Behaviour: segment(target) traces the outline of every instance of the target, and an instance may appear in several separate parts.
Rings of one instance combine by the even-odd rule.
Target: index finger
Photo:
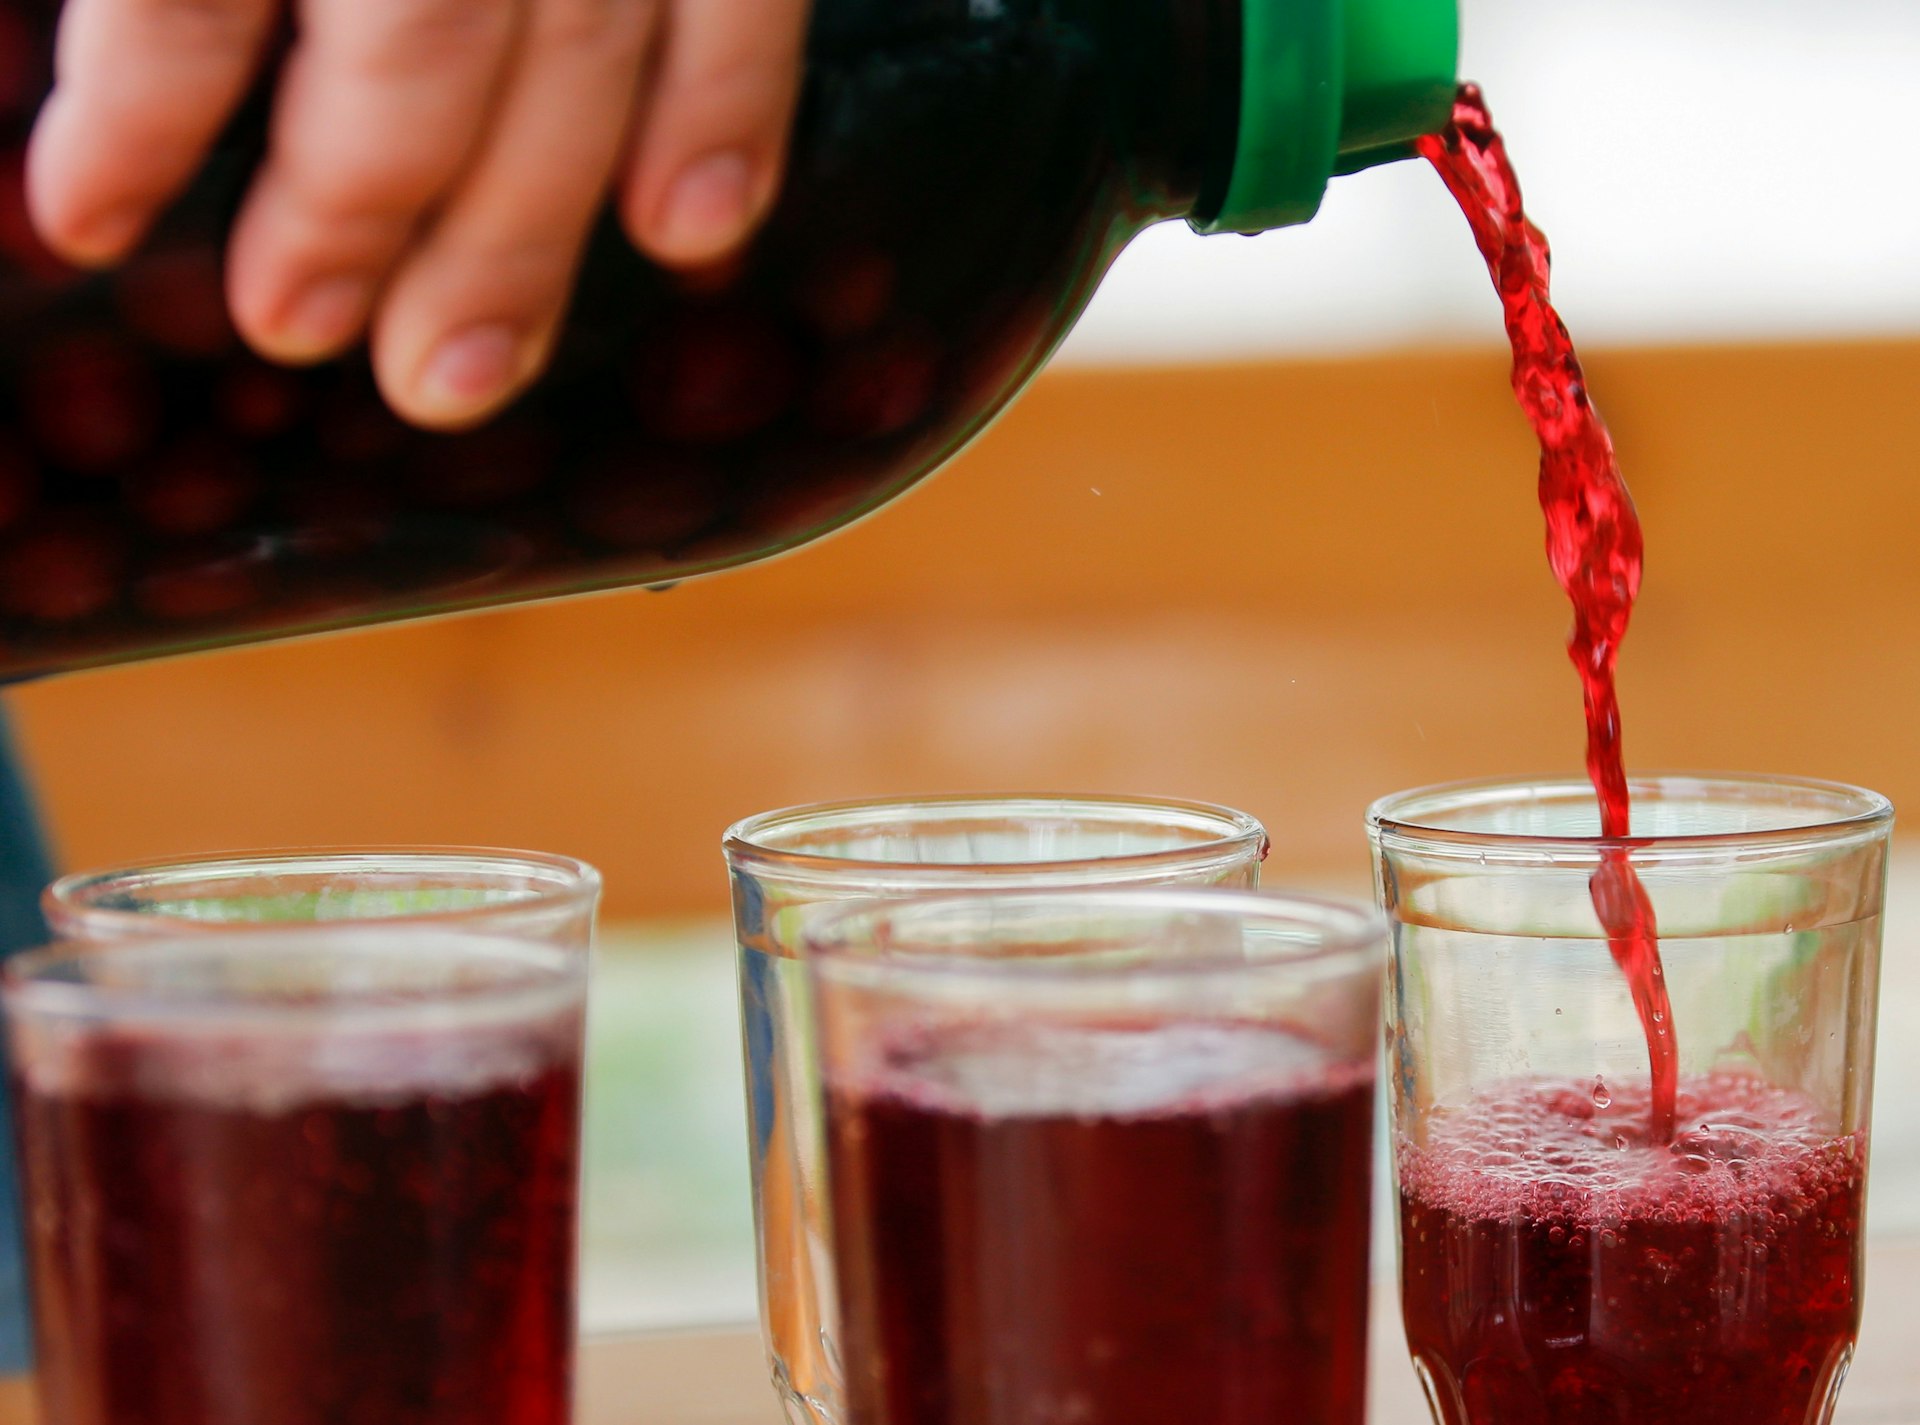
[[[28,154],[28,207],[43,238],[55,252],[75,263],[98,266],[125,256],[161,209],[189,180],[251,83],[277,11],[277,0],[69,0],[59,26],[56,86],[35,127]]]
[[[694,266],[722,259],[746,241],[778,195],[799,85],[810,12],[810,0],[678,0],[668,8],[665,45],[623,188],[622,213],[632,238],[655,259],[672,266]]]

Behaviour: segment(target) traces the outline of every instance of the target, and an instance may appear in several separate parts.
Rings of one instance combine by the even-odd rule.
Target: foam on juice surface
[[[1863,1171],[1866,1149],[1864,1133],[1840,1134],[1808,1096],[1748,1075],[1728,1073],[1681,1080],[1677,1097],[1676,1132],[1670,1145],[1648,1140],[1648,1096],[1645,1084],[1612,1090],[1598,1083],[1524,1083],[1499,1087],[1461,1106],[1435,1109],[1428,1119],[1425,1142],[1400,1144],[1396,1160],[1402,1194],[1426,1207],[1481,1221],[1512,1217],[1577,1227],[1634,1219],[1678,1223],[1690,1220],[1781,1217]]]
[[[1304,1036],[1273,1025],[1235,1021],[1135,1022],[976,1022],[908,1026],[879,1042],[851,1084],[864,1097],[894,1096],[944,1111],[988,1118],[1055,1116],[1142,1117],[1227,1107],[1255,1098],[1313,1098],[1342,1091],[1372,1078],[1372,1061],[1348,1062]]]
[[[580,1053],[581,1023],[577,1002],[556,1006],[550,1002],[516,1020],[383,1029],[293,1027],[280,1030],[162,1029],[144,1025],[81,1030],[28,1026],[31,1039],[20,1074],[28,1091],[39,1096],[90,1099],[131,1098],[231,1111],[274,1115],[319,1104],[335,1107],[385,1107],[427,1098],[464,1099],[529,1082]]]
[[[463,1098],[522,1083],[580,1053],[584,965],[568,951],[505,939],[433,930],[383,934],[370,925],[351,931],[316,929],[267,933],[242,930],[194,940],[132,939],[88,952],[85,981],[37,983],[10,1003],[16,1072],[32,1094],[73,1098],[136,1098],[222,1110],[275,1113],[313,1104],[376,1107],[433,1097]]]

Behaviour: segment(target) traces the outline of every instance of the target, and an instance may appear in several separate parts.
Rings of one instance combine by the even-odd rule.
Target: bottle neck
[[[1114,99],[1119,152],[1140,218],[1184,216],[1200,231],[1256,232],[1308,221],[1317,210],[1331,176],[1409,155],[1414,138],[1440,130],[1451,113],[1457,66],[1457,0],[1055,0],[1095,36]]]
[[[1175,218],[1205,219],[1219,210],[1231,178],[1240,113],[1242,74],[1242,0],[1081,0],[1086,24],[1101,48],[1113,98],[1117,150],[1141,218]]]

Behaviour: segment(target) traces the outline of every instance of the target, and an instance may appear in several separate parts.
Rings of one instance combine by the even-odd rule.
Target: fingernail
[[[486,324],[466,329],[442,340],[424,364],[416,392],[428,415],[444,419],[458,419],[473,415],[493,402],[521,376],[522,343],[514,330],[502,324]]]
[[[352,339],[363,325],[371,298],[371,286],[362,277],[338,276],[313,283],[292,304],[280,335],[290,355],[321,356],[334,351]]]
[[[657,246],[674,258],[693,260],[720,255],[737,243],[750,218],[752,168],[743,154],[725,152],[706,157],[685,170],[670,188],[656,236]]]
[[[144,212],[137,209],[125,209],[107,212],[82,225],[70,236],[64,245],[70,257],[86,263],[110,262],[119,259],[136,243],[146,219]]]

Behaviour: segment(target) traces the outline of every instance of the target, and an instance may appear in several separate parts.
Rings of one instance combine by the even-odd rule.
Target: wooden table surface
[[[741,1329],[591,1339],[583,1346],[579,1425],[780,1425],[780,1413],[772,1397],[757,1332]],[[1870,1258],[1868,1307],[1855,1365],[1842,1395],[1836,1425],[1920,1425],[1920,1241],[1876,1244]],[[1396,1308],[1389,1293],[1381,1293],[1374,1326],[1371,1417],[1379,1425],[1427,1425],[1427,1414],[1403,1352]],[[0,1425],[30,1425],[34,1420],[30,1387],[21,1381],[0,1381]]]
[[[580,1425],[780,1425],[781,1415],[772,1397],[757,1333],[738,1331],[594,1340],[584,1347]],[[1835,1425],[1920,1425],[1920,1240],[1876,1242],[1870,1253],[1865,1321],[1853,1371],[1843,1392]],[[1396,1303],[1391,1292],[1378,1292],[1372,1342],[1371,1417],[1378,1425],[1426,1425],[1429,1418],[1404,1350]]]

